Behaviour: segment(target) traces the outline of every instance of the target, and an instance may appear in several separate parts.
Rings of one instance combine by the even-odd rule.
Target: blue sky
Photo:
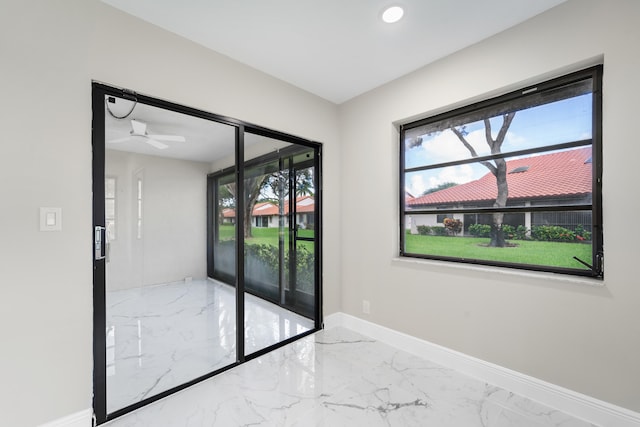
[[[517,112],[512,122],[502,147],[502,153],[506,152],[531,148],[590,138],[592,130],[591,123],[592,111],[592,96],[591,93],[523,110]],[[405,151],[405,168],[415,167],[470,158],[470,153],[452,131],[447,130],[431,135],[424,135],[422,145]],[[487,168],[478,164],[466,164],[447,168],[410,173],[406,174],[405,189],[415,196],[419,196],[426,190],[446,182],[464,183],[478,179],[488,172]],[[485,135],[484,123],[480,121],[466,125],[467,140],[480,156],[490,154]],[[495,138],[502,124],[502,117],[491,118],[492,136]]]

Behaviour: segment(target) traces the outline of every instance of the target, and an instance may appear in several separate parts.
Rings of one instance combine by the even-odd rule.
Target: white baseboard
[[[87,409],[82,411],[72,414],[56,420],[42,424],[38,427],[92,427],[92,417],[93,413],[91,409]]]
[[[414,337],[344,313],[335,313],[325,317],[324,325],[327,329],[338,326],[344,327],[413,354],[479,379],[483,381],[505,389],[594,424],[604,427],[614,426],[619,427],[640,427],[640,413],[635,412],[532,377]]]

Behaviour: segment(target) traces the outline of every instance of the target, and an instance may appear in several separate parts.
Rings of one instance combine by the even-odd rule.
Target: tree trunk
[[[252,224],[251,211],[247,205],[245,208],[244,222],[243,227],[244,225],[244,238],[251,238],[252,236]]]
[[[260,194],[262,187],[266,180],[267,176],[264,175],[245,179],[245,194],[244,219],[244,238],[252,238],[252,215],[253,209]]]
[[[479,163],[483,165],[495,176],[497,185],[497,196],[493,206],[497,208],[505,208],[508,197],[508,190],[506,162],[504,158],[499,158],[494,160],[493,164],[489,161],[483,161]],[[484,119],[485,131],[485,139],[490,148],[492,154],[500,154],[502,145],[507,134],[508,129],[516,113],[512,112],[503,115],[503,122],[501,127],[495,140],[493,139],[491,129],[491,121],[487,118]],[[491,227],[491,240],[489,246],[494,247],[506,247],[506,242],[504,235],[503,226],[504,212],[498,212],[493,214],[493,219]],[[479,156],[471,144],[464,138],[467,134],[463,126],[461,129],[451,128],[452,131],[469,151],[473,158]]]
[[[491,238],[489,245],[491,247],[506,247],[506,241],[504,237],[504,232],[502,228],[503,214],[501,213],[493,213],[493,222],[491,225],[490,239]]]
[[[508,197],[507,173],[506,166],[506,161],[503,159],[495,159],[496,172],[495,174],[497,186],[497,195],[496,200],[493,205],[495,207],[501,208],[505,207]],[[491,226],[491,240],[489,246],[494,247],[505,247],[506,245],[503,228],[504,213],[493,213],[493,222]]]
[[[261,176],[253,177],[245,179],[245,198],[243,228],[244,232],[243,233],[245,239],[252,237],[252,212],[267,177],[263,175]],[[238,195],[236,189],[235,183],[231,184],[226,184],[227,189],[234,197],[237,200]],[[238,225],[237,220],[237,214],[236,217],[236,225]]]

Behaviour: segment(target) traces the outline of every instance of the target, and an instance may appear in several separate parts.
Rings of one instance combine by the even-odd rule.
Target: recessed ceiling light
[[[404,11],[402,7],[398,6],[393,6],[388,8],[383,12],[382,17],[383,21],[387,23],[394,23],[398,21],[403,17]]]

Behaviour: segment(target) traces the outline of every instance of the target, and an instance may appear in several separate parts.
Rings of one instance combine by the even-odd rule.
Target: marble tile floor
[[[108,292],[106,296],[107,352],[107,411],[112,412],[235,362],[236,358],[236,330],[235,289],[223,283],[208,279]],[[313,321],[249,294],[245,294],[245,352],[249,354],[313,328]]]
[[[183,427],[223,426],[358,427],[398,426],[471,427],[585,427],[593,425],[504,390],[342,328],[333,328],[315,333],[161,400],[107,423],[107,427]]]

